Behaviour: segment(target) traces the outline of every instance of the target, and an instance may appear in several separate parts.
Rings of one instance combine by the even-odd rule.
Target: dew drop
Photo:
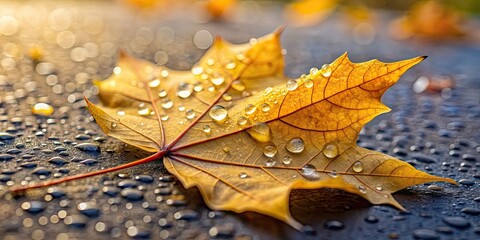
[[[292,138],[287,142],[285,147],[287,151],[291,152],[292,153],[301,153],[304,149],[305,147],[303,139],[299,138]]]
[[[197,75],[197,76],[203,73],[204,70],[203,67],[199,66],[196,66],[191,69],[192,74]]]
[[[247,115],[251,115],[251,114],[255,113],[256,110],[256,106],[252,104],[248,104],[245,108],[245,112]]]
[[[176,94],[181,98],[189,98],[187,97],[191,96],[192,92],[193,89],[191,85],[187,83],[180,83],[177,90]]]
[[[263,154],[267,157],[271,158],[275,156],[277,152],[278,151],[276,146],[272,145],[268,145],[263,148]]]
[[[323,154],[328,158],[334,158],[338,156],[338,149],[336,145],[334,144],[327,144],[323,150]]]
[[[195,92],[199,92],[203,91],[204,87],[202,83],[198,82],[196,82],[195,84],[194,82],[193,89]]]
[[[167,95],[167,91],[163,89],[161,89],[158,94],[159,97],[162,98],[166,97]]]
[[[141,116],[146,116],[150,115],[151,111],[149,108],[145,108],[138,110],[138,114]]]
[[[286,86],[286,87],[289,91],[293,91],[297,89],[298,87],[298,83],[297,81],[292,79],[293,80],[288,80]]]
[[[239,172],[239,177],[242,179],[248,178],[249,177],[247,173],[243,172],[241,172],[240,174]]]
[[[264,96],[266,96],[270,94],[273,90],[273,88],[272,87],[268,87],[266,88],[265,88],[264,92]]]
[[[359,173],[363,171],[364,167],[362,162],[358,161],[357,161],[353,164],[352,168],[354,172]]]
[[[271,136],[271,132],[270,128],[267,124],[263,122],[259,122],[259,123],[254,124],[251,128],[247,130],[251,137],[260,142],[266,142],[270,141]]]
[[[230,62],[226,64],[225,67],[226,69],[231,70],[236,68],[236,63],[234,62]]]
[[[292,157],[287,155],[283,157],[282,162],[283,164],[288,165],[292,162]]]
[[[233,81],[231,87],[236,90],[240,92],[244,91],[246,87],[245,86],[240,80],[235,80],[237,81]]]
[[[312,176],[316,171],[316,167],[314,165],[310,164],[307,164],[302,167],[302,174],[306,176]]]
[[[307,79],[304,84],[306,88],[312,88],[314,84],[312,80],[311,79]]]
[[[267,103],[263,103],[261,106],[261,110],[264,112],[268,112],[270,109],[270,105]]]
[[[149,82],[149,87],[154,88],[159,86],[161,82],[159,79],[154,79],[154,80]]]
[[[276,165],[276,161],[272,159],[268,159],[265,163],[265,166],[270,167],[272,167]]]
[[[231,150],[227,147],[224,147],[223,150],[225,153],[229,153],[230,151]]]
[[[185,115],[187,119],[191,119],[195,118],[196,114],[194,110],[192,109],[190,109],[186,111],[185,114]]]
[[[366,192],[367,194],[367,191],[365,187],[361,185],[359,186],[358,187],[358,188],[360,192],[365,194]]]
[[[169,98],[165,98],[163,99],[161,104],[162,108],[167,109],[169,109],[173,107],[173,103]]]
[[[376,190],[381,191],[383,190],[382,186],[376,186],[376,188],[375,186]]]
[[[54,108],[50,105],[46,103],[36,103],[32,108],[32,112],[34,115],[43,116],[49,116],[53,114],[54,110]]]
[[[168,70],[162,70],[160,74],[161,77],[166,78],[170,75],[169,74]]]
[[[336,170],[333,170],[329,172],[328,175],[333,178],[335,178],[339,175],[338,174]]]
[[[112,127],[110,128],[116,128],[117,127],[117,123],[116,122],[112,122],[110,126]]]
[[[125,116],[126,114],[126,112],[122,110],[119,110],[115,113],[117,113],[117,115],[121,116]]]
[[[222,99],[224,99],[226,101],[231,101],[232,100],[232,96],[228,93],[226,93],[222,95]]]
[[[210,109],[209,113],[210,117],[216,121],[224,121],[228,114],[228,112],[226,108],[220,105],[215,105]]]
[[[332,72],[332,70],[329,64],[324,64],[320,70],[321,74],[325,77],[330,77],[330,76]]]
[[[165,114],[166,115],[162,115],[161,118],[162,121],[167,121],[169,118],[169,116]]]
[[[318,71],[318,69],[314,67],[312,68],[311,68],[309,72],[311,76],[312,74],[312,76],[315,75]]]
[[[211,58],[207,60],[206,64],[209,66],[213,66],[215,63],[216,62],[215,59]]]
[[[218,76],[220,77],[215,77],[211,79],[211,81],[214,85],[218,86],[224,83],[225,81],[224,77]]]
[[[240,125],[245,125],[248,121],[248,119],[246,117],[242,116],[238,118],[237,123]]]
[[[121,73],[122,69],[121,68],[117,66],[117,68],[116,66],[113,70],[113,73],[117,75]]]
[[[211,131],[211,127],[209,125],[205,125],[203,128],[203,132],[208,133],[212,132]]]
[[[177,107],[178,111],[182,111],[181,112],[185,111],[185,106],[181,105]]]

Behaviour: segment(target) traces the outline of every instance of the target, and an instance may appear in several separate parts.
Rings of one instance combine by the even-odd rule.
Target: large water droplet
[[[283,157],[282,162],[283,164],[288,165],[292,162],[292,157],[287,155]]]
[[[318,69],[314,67],[312,68],[311,68],[309,72],[311,76],[315,75],[318,71]]]
[[[256,106],[252,104],[248,104],[245,108],[245,112],[247,115],[251,115],[251,114],[255,113],[256,110]]]
[[[271,158],[275,156],[277,152],[277,147],[273,145],[268,145],[263,148],[263,154],[267,157]]]
[[[359,173],[363,171],[364,167],[362,162],[358,161],[356,161],[353,165],[352,167],[353,171]]]
[[[185,114],[185,115],[187,119],[191,119],[195,118],[196,114],[194,110],[192,109],[190,109],[186,111]]]
[[[53,114],[54,110],[54,108],[50,105],[46,103],[38,103],[34,105],[32,109],[32,113],[39,116],[49,116]]]
[[[228,112],[226,108],[220,105],[215,105],[210,109],[209,113],[210,117],[216,121],[224,121],[228,114]]]
[[[324,155],[328,158],[334,158],[338,156],[338,149],[336,145],[334,144],[327,144],[322,151]]]
[[[330,76],[332,72],[332,70],[329,64],[324,64],[320,70],[321,74],[325,77],[330,77]]]
[[[295,80],[288,80],[286,86],[286,88],[290,91],[292,91],[298,88],[298,82]]]
[[[181,98],[189,98],[187,97],[191,96],[193,89],[192,85],[191,85],[187,83],[180,83],[177,90],[176,94]]]
[[[310,176],[314,175],[316,171],[316,167],[314,165],[310,164],[307,164],[302,167],[302,174],[306,176]]]
[[[365,194],[366,192],[367,194],[367,191],[365,187],[361,185],[359,186],[358,187],[358,188],[360,192]]]
[[[247,130],[251,137],[260,142],[266,142],[270,141],[271,136],[271,132],[270,128],[267,124],[263,122],[259,122],[259,123],[254,124],[251,128]]]
[[[304,149],[305,147],[303,139],[296,137],[298,138],[293,138],[288,141],[285,146],[286,150],[292,153],[301,153]]]

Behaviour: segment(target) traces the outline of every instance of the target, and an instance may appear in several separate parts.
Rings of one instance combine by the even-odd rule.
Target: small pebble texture
[[[438,176],[454,178],[459,185],[436,183],[412,186],[393,195],[409,211],[403,212],[390,206],[373,206],[360,197],[337,190],[293,191],[290,198],[291,213],[306,226],[302,233],[279,221],[259,214],[211,211],[204,203],[197,189],[184,189],[177,179],[167,172],[160,160],[129,169],[29,192],[24,196],[8,195],[8,188],[32,182],[39,182],[115,166],[143,157],[149,154],[104,135],[85,108],[84,95],[98,104],[97,91],[91,80],[108,78],[116,64],[119,48],[135,56],[176,69],[188,70],[199,59],[215,33],[237,44],[268,33],[283,23],[278,5],[257,6],[242,5],[236,17],[225,22],[201,22],[199,16],[191,15],[178,17],[146,16],[120,5],[115,1],[86,2],[38,1],[33,3],[22,1],[18,3],[0,2],[0,19],[0,240],[27,239],[225,239],[480,239],[480,172],[480,96],[480,78],[478,72],[480,57],[480,43],[473,41],[396,41],[389,38],[388,23],[399,15],[393,12],[377,11],[373,34],[354,34],[355,23],[348,22],[341,13],[335,14],[319,25],[306,28],[287,27],[281,39],[286,50],[287,74],[294,77],[334,60],[347,50],[352,60],[358,62],[377,58],[386,62],[427,55],[427,59],[404,75],[382,99],[393,111],[379,117],[365,127],[358,139],[359,146],[390,154],[406,161],[419,169]],[[433,93],[415,93],[411,87],[419,76],[449,75],[455,82],[455,88]],[[31,108],[37,103],[49,103],[56,112],[48,116],[33,115]]]

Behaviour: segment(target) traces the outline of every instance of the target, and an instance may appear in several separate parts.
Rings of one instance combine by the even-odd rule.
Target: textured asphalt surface
[[[230,21],[201,23],[181,17],[177,19],[155,16],[146,17],[112,3],[40,3],[0,3],[0,45],[3,49],[0,62],[0,239],[127,239],[131,238],[174,239],[480,239],[480,194],[478,189],[480,160],[480,78],[477,71],[480,58],[480,43],[472,40],[442,41],[392,40],[388,33],[388,22],[399,14],[391,12],[377,12],[373,35],[354,35],[355,26],[339,12],[318,26],[306,28],[287,27],[282,39],[287,55],[287,75],[294,77],[330,62],[347,50],[352,61],[364,61],[374,58],[387,62],[428,54],[428,59],[408,72],[384,97],[384,101],[393,111],[376,119],[364,129],[359,139],[360,146],[384,152],[409,162],[419,169],[438,176],[454,178],[460,185],[439,183],[419,185],[397,192],[394,196],[408,211],[402,212],[389,206],[373,206],[361,198],[344,192],[325,189],[316,191],[294,191],[291,196],[291,210],[296,219],[307,225],[310,230],[303,234],[274,219],[254,213],[239,214],[208,210],[196,188],[185,190],[176,179],[168,174],[160,161],[105,175],[72,182],[51,188],[32,191],[25,196],[13,197],[6,193],[10,186],[88,172],[132,161],[148,154],[104,135],[84,107],[83,94],[98,103],[91,79],[103,79],[109,76],[116,62],[118,49],[122,48],[133,55],[178,69],[188,69],[203,52],[194,41],[196,32],[204,29],[234,42],[244,42],[270,32],[283,23],[277,5],[262,7],[249,5]],[[436,75],[449,76],[456,82],[454,88],[432,93],[415,93],[412,89],[413,82],[420,76],[432,77]],[[48,102],[55,108],[55,113],[47,118],[31,115],[31,106],[38,102]],[[31,61],[28,51],[41,52],[43,56],[39,61]],[[208,42],[208,36],[200,39]]]

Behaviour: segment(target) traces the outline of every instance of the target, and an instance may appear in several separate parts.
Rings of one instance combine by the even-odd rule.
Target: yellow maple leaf
[[[176,71],[165,68],[155,68],[154,64],[122,54],[113,75],[106,80],[98,83],[103,106],[97,106],[87,100],[88,108],[104,132],[127,143],[151,152],[156,152],[152,156],[113,168],[66,178],[33,186],[39,187],[121,169],[162,158],[166,169],[180,180],[186,188],[197,186],[207,205],[213,209],[238,212],[253,211],[265,214],[281,220],[300,230],[302,226],[290,215],[288,200],[292,189],[336,188],[360,195],[374,204],[390,204],[398,208],[404,209],[390,194],[408,186],[435,181],[455,182],[450,179],[433,176],[417,170],[407,163],[384,154],[356,146],[356,140],[362,127],[376,116],[391,110],[379,101],[384,92],[397,81],[404,72],[424,59],[419,57],[392,63],[383,63],[377,60],[360,63],[352,63],[345,53],[331,64],[327,64],[297,79],[289,79],[283,75],[284,63],[279,39],[281,30],[243,45],[234,45],[218,38],[212,47],[190,71]]]

